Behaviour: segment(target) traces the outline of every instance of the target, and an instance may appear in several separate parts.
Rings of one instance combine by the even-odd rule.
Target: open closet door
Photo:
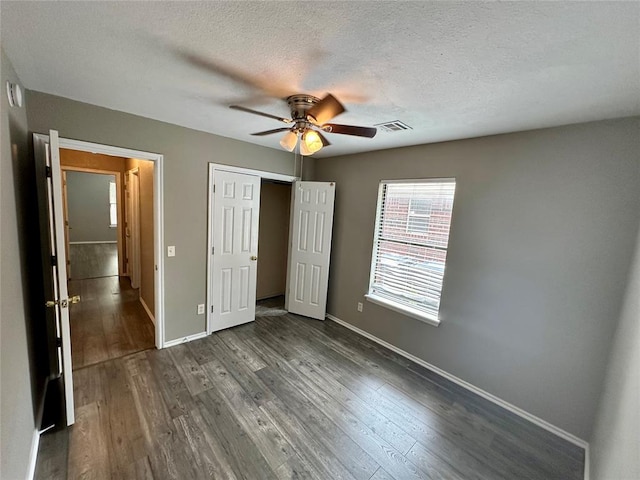
[[[331,182],[317,182],[299,181],[294,184],[293,191],[291,240],[288,265],[286,307],[289,312],[321,320],[325,319],[326,309],[335,193],[335,184]]]
[[[51,129],[48,138],[43,135],[34,134],[34,150],[35,154],[41,236],[45,301],[45,313],[46,327],[55,337],[49,342],[50,380],[61,380],[64,399],[64,408],[66,415],[66,426],[75,422],[74,408],[69,315],[69,303],[79,301],[79,296],[69,300],[67,288],[67,279],[63,199],[58,132]]]
[[[216,331],[256,320],[255,318],[257,275],[258,235],[261,184],[258,176],[221,171],[215,171],[213,189],[213,245],[212,286],[213,312],[211,330]]]

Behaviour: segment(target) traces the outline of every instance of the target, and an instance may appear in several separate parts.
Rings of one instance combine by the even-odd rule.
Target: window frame
[[[449,224],[449,236],[450,238],[453,221],[453,212],[455,201],[455,191],[457,188],[457,182],[455,177],[441,177],[437,178],[405,179],[380,180],[378,190],[371,260],[368,290],[365,296],[366,300],[433,326],[437,326],[441,323],[440,312],[441,303],[438,304],[438,311],[436,315],[424,311],[401,303],[389,298],[372,292],[373,285],[376,271],[376,260],[378,255],[383,207],[383,198],[385,185],[392,184],[400,184],[404,183],[409,184],[453,182],[454,186],[454,197],[452,201],[451,212],[451,220]],[[446,259],[445,262],[445,269],[443,275],[442,286],[440,290],[440,300],[441,300],[445,282],[444,278],[446,271]],[[410,215],[410,203],[407,218],[407,228]],[[447,255],[449,248],[449,241],[445,249]]]

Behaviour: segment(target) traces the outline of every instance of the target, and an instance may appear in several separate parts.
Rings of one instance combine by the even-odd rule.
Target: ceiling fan
[[[332,133],[371,138],[377,134],[377,128],[327,123],[329,120],[346,111],[343,105],[332,95],[328,94],[322,99],[306,94],[289,95],[286,100],[291,111],[291,118],[284,118],[237,105],[231,105],[230,108],[278,120],[290,126],[255,133],[251,135],[263,136],[287,131],[280,141],[280,145],[289,152],[294,150],[300,137],[300,153],[306,156],[310,155],[331,144],[322,133]]]

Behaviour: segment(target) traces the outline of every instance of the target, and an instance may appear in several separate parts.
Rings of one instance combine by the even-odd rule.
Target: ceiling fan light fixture
[[[298,135],[291,130],[284,135],[280,141],[280,145],[286,150],[291,152],[295,149],[298,139]]]
[[[324,145],[320,136],[316,131],[312,130],[306,130],[302,136],[301,147],[301,152],[304,155],[311,155],[316,152],[320,150]],[[308,153],[304,153],[305,149]]]
[[[299,143],[299,152],[303,155],[312,155],[324,147],[332,145],[323,133],[335,133],[343,135],[372,138],[376,135],[376,128],[328,123],[326,122],[346,111],[343,105],[332,94],[327,94],[322,100],[310,95],[301,94],[290,95],[286,100],[291,112],[291,118],[285,118],[237,105],[230,105],[231,109],[242,111],[256,115],[274,119],[289,125],[290,126],[252,133],[252,136],[263,136],[286,132],[279,142],[282,148],[293,153]]]

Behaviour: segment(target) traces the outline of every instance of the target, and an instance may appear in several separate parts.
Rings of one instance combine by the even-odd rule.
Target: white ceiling
[[[283,126],[275,121],[226,108],[233,102],[287,117],[286,103],[265,94],[311,93],[320,96],[331,91],[349,110],[334,121],[338,123],[370,125],[399,119],[414,128],[400,133],[380,133],[373,139],[328,135],[332,144],[316,156],[329,156],[640,114],[640,2],[629,2],[365,2],[2,2],[0,7],[2,44],[25,87],[274,148],[281,136],[253,137],[249,133]],[[216,68],[202,68],[207,62]]]

